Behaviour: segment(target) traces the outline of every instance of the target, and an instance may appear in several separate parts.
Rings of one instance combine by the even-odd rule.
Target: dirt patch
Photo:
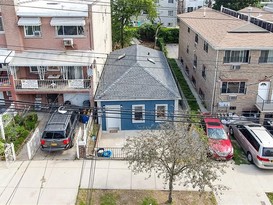
[[[168,198],[168,191],[163,191],[141,190],[95,190],[81,189],[79,191],[76,204],[81,205],[87,204],[87,198],[91,199],[91,204],[96,205],[105,204],[101,200],[106,196],[110,196],[114,197],[110,200],[117,202],[110,204],[123,205],[141,205],[144,198],[147,197],[151,197],[155,199],[159,205],[167,204],[166,202]],[[173,191],[173,201],[172,205],[216,205],[217,203],[213,193],[209,192],[204,192],[201,196],[199,192],[187,191]],[[88,193],[88,198],[87,196]]]

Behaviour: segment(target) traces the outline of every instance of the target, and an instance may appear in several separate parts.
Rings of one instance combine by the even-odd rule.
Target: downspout
[[[214,105],[216,94],[215,95],[216,89],[216,84],[217,80],[216,82],[218,69],[218,64],[219,50],[217,50],[216,58],[215,71],[214,75],[213,90],[212,97],[211,108],[211,112],[213,115],[214,111]]]

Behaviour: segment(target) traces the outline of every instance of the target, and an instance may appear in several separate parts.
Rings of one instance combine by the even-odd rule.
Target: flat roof
[[[191,29],[210,44],[214,49],[219,50],[224,50],[228,49],[233,50],[245,49],[260,50],[266,50],[273,49],[273,33],[267,32],[263,33],[259,27],[249,22],[234,17],[220,12],[212,9],[204,7],[195,11],[178,15],[179,19],[183,22]],[[231,32],[239,28],[245,28],[240,30],[245,32]],[[247,33],[247,27],[251,31]],[[258,32],[252,32],[255,31],[255,26]],[[249,23],[252,26],[248,26]]]
[[[42,0],[28,1],[24,1],[20,0],[17,7],[16,13],[18,16],[31,17],[37,16],[42,17],[87,17],[88,15],[88,4],[90,4],[94,2],[93,0],[84,0],[86,1],[78,0]]]
[[[84,50],[85,51],[77,50],[66,51],[44,50],[28,50],[20,53],[15,53],[14,57],[12,59],[9,64],[11,66],[88,66],[92,64],[94,58],[94,54],[92,51],[88,51]]]

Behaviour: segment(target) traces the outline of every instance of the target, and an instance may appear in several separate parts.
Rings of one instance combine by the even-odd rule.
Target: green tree
[[[161,129],[157,130],[150,130],[144,131],[140,137],[134,137],[127,139],[124,148],[125,155],[130,167],[134,173],[147,172],[151,174],[153,170],[156,172],[158,177],[163,177],[169,189],[168,203],[172,203],[172,195],[174,183],[181,183],[185,186],[190,185],[197,188],[202,192],[208,187],[215,191],[226,187],[212,183],[216,180],[219,179],[221,172],[223,175],[226,164],[215,161],[208,157],[209,150],[207,137],[206,137],[199,133],[198,129],[191,125],[189,123],[180,123],[167,123],[161,126]]]
[[[221,5],[227,8],[229,8],[233,10],[237,11],[249,6],[259,6],[259,0],[227,0],[215,0],[215,4],[213,5],[213,9],[220,10],[221,6]]]
[[[130,32],[126,32],[126,28],[130,25],[132,16],[133,17],[137,17],[142,13],[140,12],[145,11],[148,15],[148,19],[153,20],[156,16],[156,9],[154,0],[112,0],[111,3],[112,26],[112,35],[113,45],[119,45],[123,48],[125,44],[129,41],[132,34]]]

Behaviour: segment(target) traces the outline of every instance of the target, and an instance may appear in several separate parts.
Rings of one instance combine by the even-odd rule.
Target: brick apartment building
[[[180,22],[179,51],[179,57],[183,65],[183,69],[195,88],[207,109],[213,113],[222,112],[235,113],[240,114],[245,111],[251,111],[260,112],[262,120],[265,114],[273,114],[273,83],[271,82],[273,78],[273,33],[246,20],[242,20],[236,17],[207,8],[201,8],[199,10],[179,15]]]
[[[93,102],[93,97],[108,53],[110,53],[112,48],[111,39],[111,27],[110,0],[102,0],[96,1],[88,0],[84,1],[78,0],[13,0],[8,1],[2,0],[0,2],[1,9],[0,26],[0,63],[1,67],[0,86],[0,99],[10,99],[22,101],[35,102],[39,106],[40,103],[47,104],[55,103],[60,105],[67,101],[75,105],[82,106],[84,101],[88,101]]]

